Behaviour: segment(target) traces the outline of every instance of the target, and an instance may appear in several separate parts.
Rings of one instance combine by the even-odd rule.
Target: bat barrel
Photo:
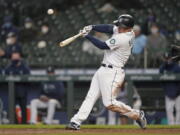
[[[82,36],[82,33],[79,33],[75,35],[74,36],[67,39],[59,43],[59,46],[62,47],[63,47],[69,44],[79,37]]]

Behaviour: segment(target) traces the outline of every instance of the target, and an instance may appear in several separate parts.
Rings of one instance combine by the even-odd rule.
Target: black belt
[[[112,65],[103,64],[102,62],[101,66],[110,68],[114,68],[113,67]]]
[[[114,68],[113,67],[112,65],[109,65],[102,63],[101,66],[110,68]],[[121,69],[124,69],[124,67],[121,67]]]

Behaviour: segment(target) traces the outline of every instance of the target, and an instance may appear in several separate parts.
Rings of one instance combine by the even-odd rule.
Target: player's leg
[[[87,95],[80,108],[78,112],[76,112],[78,113],[73,116],[75,117],[72,117],[71,122],[72,123],[76,123],[77,125],[81,125],[81,123],[85,120],[86,120],[90,113],[96,101],[100,96],[99,84],[98,83],[97,72],[96,72],[92,79],[92,80],[89,91],[88,91]],[[70,124],[68,127],[68,129],[70,125],[71,126]]]
[[[165,98],[165,102],[167,117],[169,126],[170,125],[174,125],[175,123],[175,119],[173,111],[174,111],[175,101],[174,99],[170,99],[170,98],[166,96]]]
[[[176,99],[175,108],[176,106],[176,124],[179,125],[180,125],[180,94]]]
[[[118,112],[124,115],[125,114],[129,117],[135,120],[139,118],[139,113],[133,109],[129,106],[121,102],[116,100],[117,94],[118,94],[122,83],[123,83],[125,75],[123,70],[121,70],[119,71],[107,68],[102,68],[101,72],[99,76],[101,76],[100,81],[100,88],[102,95],[103,102],[104,104],[107,108],[108,109],[112,111]]]
[[[36,124],[37,122],[37,121],[38,108],[47,108],[47,104],[38,99],[33,99],[30,104],[31,116],[30,124],[31,123],[32,124]]]
[[[143,117],[144,119],[144,113],[139,111],[139,110],[132,109],[131,107],[121,102],[116,100],[117,95],[124,79],[125,75],[124,71],[120,69],[121,70],[116,70],[104,68],[102,67],[101,71],[99,76],[101,76],[100,81],[100,88],[104,105],[110,110],[116,112],[121,113],[121,114],[126,116],[134,120],[139,120]],[[145,122],[144,124],[146,125],[146,121],[143,122]]]
[[[47,110],[47,117],[45,121],[46,124],[52,124],[52,122],[57,105],[58,107],[59,105],[58,109],[60,106],[59,100],[58,102],[56,99],[51,99],[48,101]]]
[[[20,97],[19,99],[19,103],[21,110],[22,118],[22,122],[20,123],[25,124],[27,123],[27,118],[26,120],[27,116],[26,109],[27,102],[26,98],[27,99],[26,97]]]
[[[116,125],[116,113],[109,110],[108,111],[108,125]]]

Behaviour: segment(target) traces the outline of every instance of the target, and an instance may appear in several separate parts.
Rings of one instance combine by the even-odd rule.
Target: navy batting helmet
[[[128,28],[132,28],[134,25],[134,19],[131,15],[127,14],[123,14],[124,15],[120,15],[118,18],[118,20],[113,21],[114,24],[119,27]]]

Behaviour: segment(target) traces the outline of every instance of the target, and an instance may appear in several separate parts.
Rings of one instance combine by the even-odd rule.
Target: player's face
[[[13,53],[11,59],[14,60],[20,60],[21,58],[20,54],[18,53]]]
[[[119,33],[122,33],[129,32],[133,29],[131,28],[125,28],[119,27],[118,31],[119,29]]]

